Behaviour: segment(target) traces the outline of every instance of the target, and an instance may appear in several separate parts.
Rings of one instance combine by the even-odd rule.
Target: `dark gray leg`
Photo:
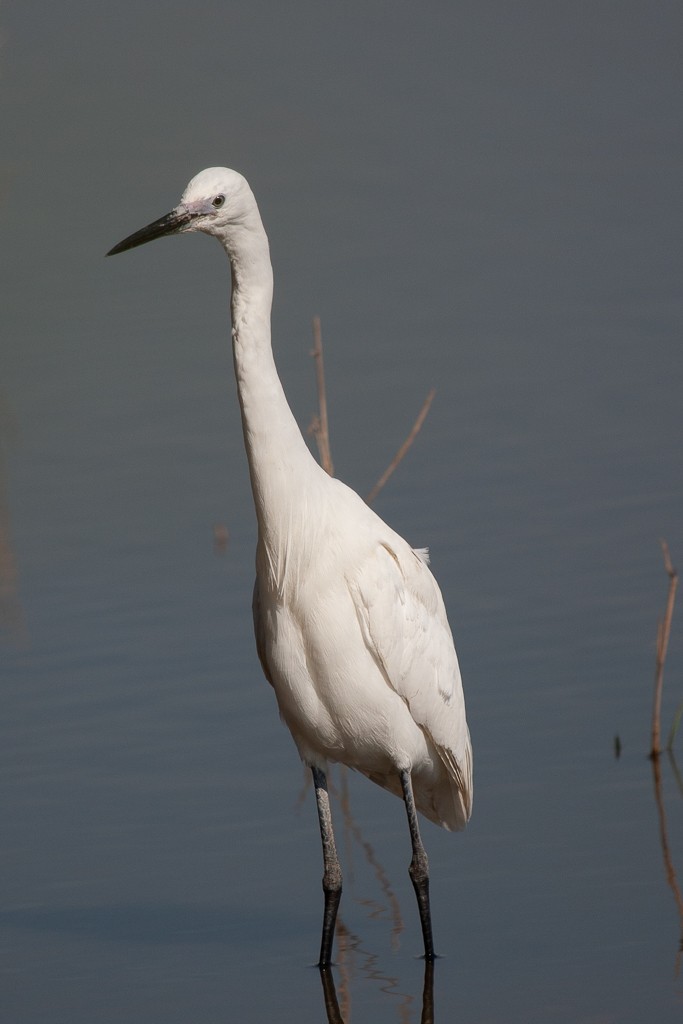
[[[407,814],[413,853],[409,872],[417,898],[424,943],[425,957],[426,961],[433,961],[435,957],[433,943],[429,896],[429,878],[428,859],[420,835],[410,773],[409,771],[401,771],[400,777]]]
[[[324,864],[323,887],[325,900],[319,967],[323,968],[330,965],[336,917],[342,890],[342,875],[335,844],[325,772],[313,767],[312,771],[322,843]]]

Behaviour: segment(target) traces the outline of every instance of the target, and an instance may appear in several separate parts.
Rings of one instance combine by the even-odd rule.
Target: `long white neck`
[[[253,207],[243,219],[230,225],[228,236],[221,240],[230,259],[232,275],[232,331],[234,363],[249,470],[259,529],[259,543],[265,545],[274,575],[280,576],[283,551],[288,549],[288,533],[301,513],[302,491],[309,487],[316,488],[322,471],[308,449],[289,406],[275,366],[271,344],[271,316],[273,281],[268,240],[254,199]]]

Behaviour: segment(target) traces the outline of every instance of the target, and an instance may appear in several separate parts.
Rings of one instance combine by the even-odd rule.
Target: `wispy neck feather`
[[[273,283],[268,240],[254,199],[253,208],[240,222],[231,224],[227,235],[222,241],[230,259],[232,275],[232,329],[234,362],[247,456],[261,542],[265,545],[276,578],[281,572],[274,563],[281,563],[287,549],[292,527],[292,517],[298,517],[302,506],[302,490],[322,472],[306,445],[286,399],[274,362],[271,344],[271,315]]]

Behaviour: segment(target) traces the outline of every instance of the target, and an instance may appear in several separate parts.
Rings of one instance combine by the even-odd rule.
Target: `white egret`
[[[355,769],[405,801],[412,846],[410,876],[417,896],[426,960],[434,959],[429,897],[428,861],[418,828],[417,811],[446,830],[463,828],[470,816],[472,803],[472,753],[458,662],[440,590],[427,565],[426,551],[414,550],[347,486],[326,474],[310,453],[288,405],[273,359],[270,331],[272,275],[268,241],[252,191],[240,173],[224,168],[209,168],[191,179],[176,209],[120,242],[107,255],[113,255],[165,235],[198,231],[215,236],[228,254],[232,279],[231,310],[234,365],[258,528],[253,610],[257,650],[266,678],[272,684],[281,714],[314,781],[324,859],[324,914],[319,966],[329,966],[342,878],[332,825],[326,775],[330,761]]]

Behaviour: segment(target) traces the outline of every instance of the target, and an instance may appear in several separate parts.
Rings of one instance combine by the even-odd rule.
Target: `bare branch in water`
[[[673,893],[678,912],[681,935],[678,952],[676,959],[676,975],[680,972],[681,959],[683,952],[683,896],[679,887],[668,840],[667,823],[662,790],[661,759],[657,756],[652,756],[655,797],[659,821],[660,840],[667,882]]]
[[[660,738],[661,730],[661,704],[664,668],[668,647],[678,579],[678,574],[672,564],[668,546],[664,539],[661,543],[666,571],[669,577],[669,585],[666,608],[664,618],[658,625],[657,637],[656,664],[652,724],[652,744],[650,756],[655,759],[661,754]]]
[[[423,424],[437,390],[432,388],[428,394],[418,415],[408,436],[397,452],[392,461],[367,496],[366,500],[368,504],[372,503],[402,460],[413,443]]]

